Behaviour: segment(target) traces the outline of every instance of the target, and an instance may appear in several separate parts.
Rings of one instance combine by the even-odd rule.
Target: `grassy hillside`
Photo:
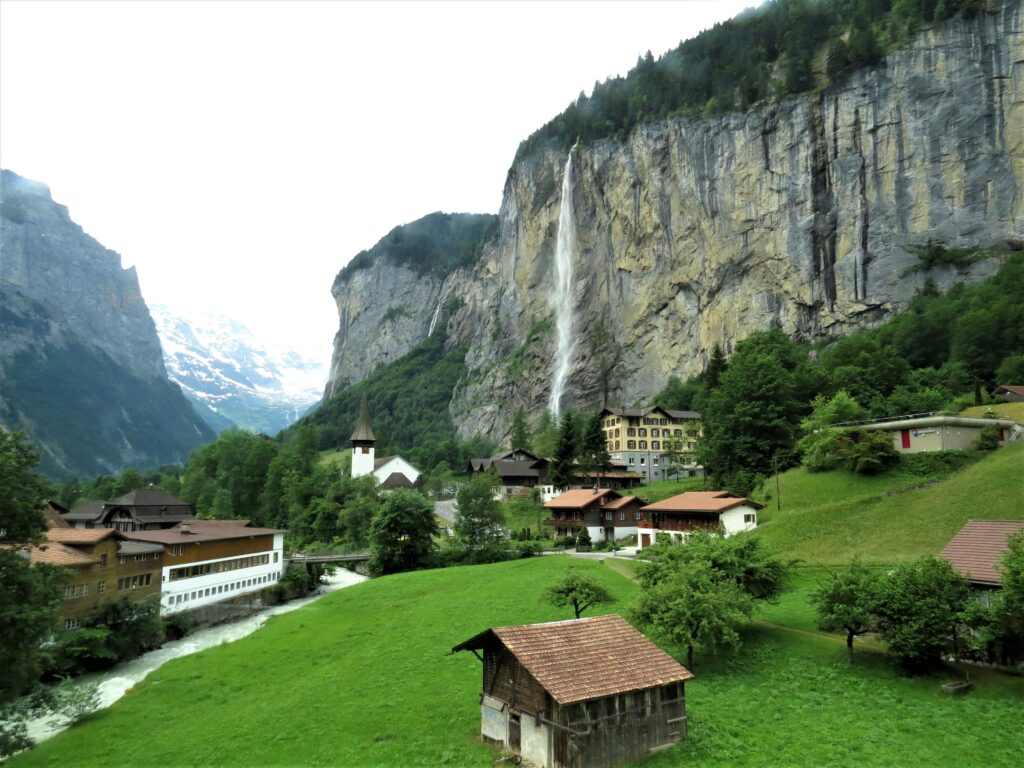
[[[764,492],[771,495],[761,513],[759,535],[779,551],[812,564],[846,563],[856,554],[866,563],[895,563],[938,552],[968,519],[1024,519],[1024,443],[1013,443],[941,481],[927,481],[920,477],[897,472],[867,479],[842,471],[811,473],[798,467],[779,476],[781,511],[776,510],[775,485],[770,479]]]
[[[637,587],[629,579],[595,561],[578,561],[562,556],[386,577],[335,593],[304,609],[270,620],[265,628],[249,638],[170,663],[152,674],[118,704],[9,763],[16,767],[43,765],[223,766],[284,765],[391,766],[490,766],[497,752],[478,741],[481,665],[471,654],[445,655],[452,646],[488,626],[565,618],[566,614],[542,603],[539,593],[571,565],[591,571],[625,603]],[[690,740],[638,764],[643,766],[890,765],[1011,765],[1024,747],[1024,732],[1018,727],[1024,681],[979,672],[977,692],[956,700],[939,693],[940,678],[910,679],[897,676],[885,656],[865,654],[850,669],[841,640],[757,625],[746,630],[744,650],[727,658],[698,658],[697,680],[687,685]]]
[[[1001,418],[1012,419],[1020,424],[1024,424],[1024,402],[1016,402],[1012,403],[994,403],[990,405],[976,406],[968,408],[961,412],[961,415],[970,417],[981,418],[985,417],[988,412],[994,413],[997,417]]]

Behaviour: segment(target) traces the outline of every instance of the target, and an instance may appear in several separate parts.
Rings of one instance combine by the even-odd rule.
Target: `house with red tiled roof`
[[[1014,520],[969,520],[943,549],[939,556],[950,561],[954,569],[969,580],[973,586],[983,589],[993,589],[1002,586],[1002,577],[1000,571],[1001,562],[1008,549],[1008,541],[1011,536],[1024,531],[1024,521]]]
[[[582,528],[587,527],[592,543],[603,540],[612,541],[636,534],[640,509],[643,502],[635,496],[622,494],[613,489],[587,488],[566,491],[543,505],[552,513],[542,524],[555,528],[555,537],[577,536]]]
[[[757,525],[757,512],[763,505],[726,491],[690,491],[643,507],[640,511],[638,545],[642,548],[656,543],[658,533],[665,534],[674,539],[682,539],[695,530],[714,532],[723,529],[726,536],[754,529]]]
[[[991,394],[992,397],[1006,402],[1024,402],[1024,385],[999,385]]]
[[[28,550],[31,564],[45,563],[70,569],[70,578],[65,584],[58,615],[65,629],[79,628],[99,607],[125,596],[138,600],[160,592],[160,575],[163,547],[158,545],[140,545],[126,540],[119,532],[109,528],[79,529],[63,526],[55,526],[47,529],[45,541]]]
[[[694,676],[617,614],[598,617],[488,629],[454,647],[451,652],[470,651],[482,661],[481,734],[484,740],[500,746],[543,768],[584,768],[613,766],[637,759],[686,738],[685,682]]]

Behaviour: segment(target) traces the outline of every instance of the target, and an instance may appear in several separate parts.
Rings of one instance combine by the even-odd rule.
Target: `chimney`
[[[179,527],[179,532],[182,534],[194,534],[189,523],[182,523]]]

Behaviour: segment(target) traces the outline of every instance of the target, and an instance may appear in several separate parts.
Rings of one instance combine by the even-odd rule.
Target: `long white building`
[[[246,521],[195,520],[165,530],[133,531],[124,534],[127,539],[163,545],[165,549],[161,577],[161,614],[165,615],[206,606],[268,587],[280,580],[284,567],[284,530],[249,527]]]

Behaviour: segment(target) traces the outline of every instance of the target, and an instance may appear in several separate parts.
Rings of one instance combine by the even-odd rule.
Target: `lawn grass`
[[[699,477],[687,478],[682,478],[655,482],[623,492],[624,495],[633,494],[643,499],[648,503],[654,503],[687,491],[697,491],[709,489],[704,478]]]
[[[987,405],[970,407],[962,411],[960,415],[970,417],[983,418],[990,412],[1000,418],[1011,419],[1021,424],[1024,424],[1024,402],[1015,402],[1011,403],[995,403]]]
[[[939,552],[968,519],[1024,519],[1024,443],[1011,443],[943,480],[930,483],[898,472],[874,478],[861,478],[846,472],[809,473],[802,469],[791,470],[780,477],[782,509],[777,512],[772,498],[759,516],[760,525],[756,534],[780,554],[813,565],[843,564],[858,555],[865,564],[891,564]]]
[[[481,665],[471,654],[445,655],[451,647],[487,627],[566,618],[566,611],[544,604],[539,594],[570,566],[588,570],[617,596],[619,604],[602,607],[601,613],[623,610],[637,588],[609,563],[554,556],[490,565],[421,572],[381,578],[334,593],[301,610],[271,619],[265,628],[245,639],[169,663],[153,673],[119,703],[10,762],[10,766],[258,766],[281,765],[398,766],[490,766],[497,752],[478,741]],[[745,630],[740,652],[696,659],[697,679],[687,685],[690,739],[636,765],[701,767],[740,766],[990,766],[1014,764],[1024,748],[1024,679],[979,673],[977,691],[955,699],[940,693],[941,678],[900,678],[888,657],[864,652],[850,668],[842,642],[754,624]],[[793,590],[807,589],[815,573],[802,571],[793,578]]]

